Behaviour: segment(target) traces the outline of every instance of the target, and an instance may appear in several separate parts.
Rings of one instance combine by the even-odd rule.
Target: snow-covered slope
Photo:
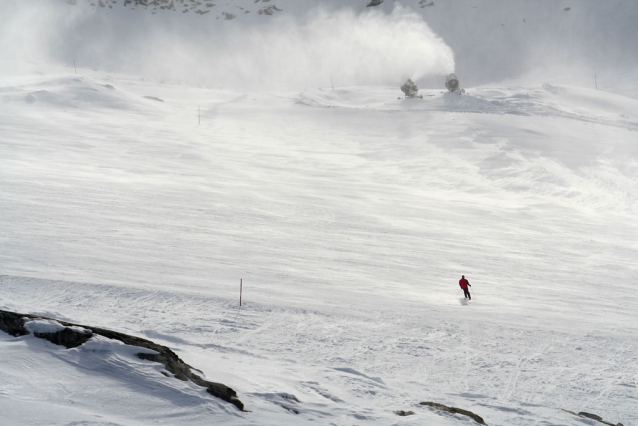
[[[424,100],[400,99],[395,87],[335,87],[286,92],[213,90],[183,83],[79,69],[77,76],[67,70],[43,68],[43,73],[3,77],[0,98],[0,309],[34,313],[139,335],[167,345],[208,378],[234,387],[250,414],[169,379],[116,348],[101,348],[96,355],[61,348],[27,337],[16,339],[0,332],[0,406],[12,423],[177,424],[464,424],[464,418],[438,414],[416,404],[428,400],[473,410],[491,425],[592,424],[559,410],[590,411],[626,425],[636,422],[637,376],[636,215],[638,211],[638,101],[600,91],[538,82],[468,88],[467,97],[423,89]],[[470,279],[474,298],[469,305],[460,297],[457,282],[463,273]],[[238,308],[239,278],[244,280],[244,307]],[[416,415],[400,419],[392,410],[413,410]]]

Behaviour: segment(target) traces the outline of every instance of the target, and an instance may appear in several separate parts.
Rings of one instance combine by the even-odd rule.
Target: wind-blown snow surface
[[[295,424],[470,424],[463,418],[438,414],[415,404],[426,399],[475,411],[491,425],[591,425],[560,410],[588,411],[629,426],[638,420],[638,342],[636,281],[638,190],[638,101],[604,92],[530,81],[527,85],[480,87],[461,97],[430,90],[424,100],[399,100],[397,87],[372,87],[238,93],[79,69],[78,76],[63,72],[2,78],[0,102],[0,308],[43,315],[143,336],[167,345],[208,378],[233,387],[250,412],[244,414],[200,389],[162,375],[157,365],[114,347],[64,349],[28,336],[16,339],[0,332],[0,410],[11,424]],[[462,273],[470,279],[474,299],[466,305],[456,284]],[[243,278],[245,306],[238,310],[239,278]],[[413,410],[416,415],[400,419],[392,410]]]

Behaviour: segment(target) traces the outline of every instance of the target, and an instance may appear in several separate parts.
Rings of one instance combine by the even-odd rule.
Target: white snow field
[[[638,266],[638,100],[600,91],[531,81],[526,85],[469,88],[463,97],[423,89],[424,100],[400,99],[396,87],[339,87],[287,92],[236,92],[212,90],[181,83],[82,69],[43,67],[40,73],[2,77],[0,89],[0,308],[117,330],[166,344],[208,379],[233,387],[250,412],[241,412],[194,385],[163,376],[158,364],[134,358],[134,349],[99,338],[71,350],[28,336],[16,338],[0,331],[0,422],[4,425],[249,425],[331,424],[336,425],[472,425],[474,420],[418,406],[423,400],[472,410],[490,425],[594,425],[560,410],[587,411],[627,426],[638,423]],[[467,304],[456,284],[463,273],[470,279],[473,300]],[[244,306],[239,308],[239,279],[244,283]],[[393,410],[415,411],[413,416],[398,417]]]

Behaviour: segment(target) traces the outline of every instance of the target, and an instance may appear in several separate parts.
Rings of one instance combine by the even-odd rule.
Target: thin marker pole
[[[597,91],[597,77],[595,73],[595,87]]]
[[[75,59],[73,60],[75,73],[77,76],[77,71],[76,66]]]
[[[331,77],[331,81],[332,91],[334,91],[334,85],[332,75]]]
[[[240,306],[242,306],[242,299],[243,283],[243,279],[240,279]]]

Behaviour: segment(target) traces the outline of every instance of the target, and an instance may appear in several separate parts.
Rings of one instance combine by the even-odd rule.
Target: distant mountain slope
[[[228,6],[218,14],[225,19],[231,20],[243,13],[254,13],[268,16],[284,11],[275,4],[269,4],[271,0],[255,0],[248,2],[243,2],[239,1],[234,4],[230,4],[234,2],[215,0],[207,0],[205,1],[195,0],[88,0],[67,0],[67,4],[74,5],[78,5],[78,1],[85,1],[95,9],[100,8],[112,9],[121,5],[130,9],[141,8],[146,9],[154,13],[161,11],[174,11],[184,13],[192,12],[200,15],[204,15],[210,13],[212,8],[219,6]],[[244,3],[244,7],[239,5]]]
[[[432,2],[409,0],[386,1],[375,7],[366,7],[367,0],[342,1],[338,0],[211,0],[207,1],[77,0],[43,0],[37,4],[16,0],[6,0],[0,20],[0,46],[4,53],[0,74],[31,67],[19,65],[31,62],[53,62],[112,71],[183,80],[218,88],[283,89],[325,86],[380,85],[400,85],[409,77],[415,78],[420,87],[440,87],[445,74],[455,70],[464,87],[525,78],[525,82],[576,85],[608,91],[638,99],[638,29],[638,3],[630,0],[533,2],[522,0],[501,1],[481,0],[443,0]],[[21,30],[26,26],[33,28],[28,33]]]
[[[637,98],[638,92],[633,82],[638,80],[638,26],[638,3],[631,0],[597,0],[537,2],[522,0],[499,1],[485,0],[442,0],[438,1],[408,0],[385,1],[377,7],[366,8],[367,0],[356,0],[345,2],[338,0],[208,0],[159,0],[155,1],[133,0],[68,0],[78,5],[90,5],[96,10],[107,10],[125,20],[118,9],[145,11],[150,14],[161,14],[173,30],[177,29],[176,20],[187,21],[191,31],[200,38],[211,32],[208,27],[212,21],[236,21],[237,25],[263,25],[279,17],[299,17],[317,14],[320,9],[332,13],[338,10],[351,10],[358,14],[380,13],[388,14],[398,6],[406,8],[421,17],[454,51],[456,59],[456,70],[466,85],[476,85],[525,75],[531,71],[546,70],[549,75],[564,76],[574,75],[571,84],[593,86],[594,74],[601,76],[601,88]],[[380,25],[377,31],[370,31],[370,41],[383,43],[383,29]],[[433,80],[427,78],[420,83],[431,85]],[[622,75],[627,77],[621,81],[609,83]],[[405,49],[411,49],[410,43],[406,40]],[[177,12],[166,16],[167,11]],[[562,79],[561,84],[571,83]],[[578,75],[587,75],[585,80]]]

